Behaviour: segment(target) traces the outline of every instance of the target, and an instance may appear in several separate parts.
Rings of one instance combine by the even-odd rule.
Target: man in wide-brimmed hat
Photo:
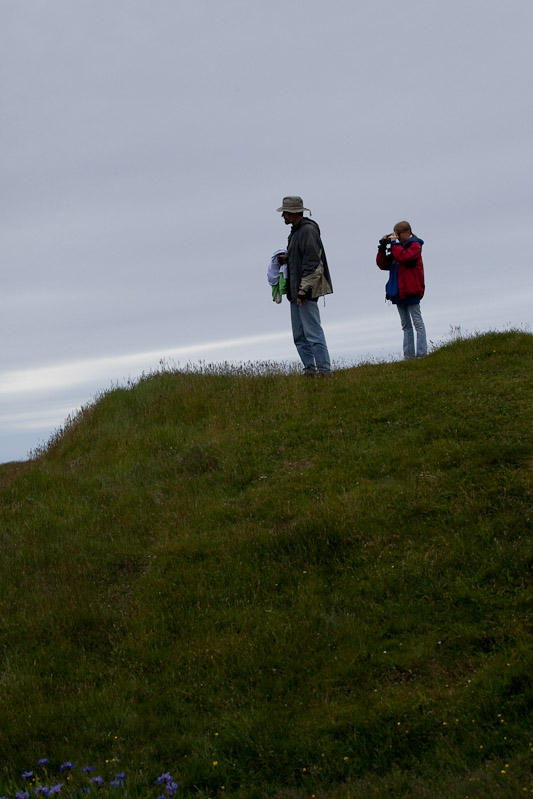
[[[287,253],[279,256],[280,263],[287,263],[288,269],[287,296],[290,302],[293,339],[304,367],[304,375],[331,375],[331,364],[320,317],[317,300],[321,296],[332,293],[332,283],[318,224],[302,214],[310,210],[304,207],[302,198],[298,196],[288,196],[283,198],[282,206],[276,210],[281,213],[286,225],[292,225],[288,240]]]

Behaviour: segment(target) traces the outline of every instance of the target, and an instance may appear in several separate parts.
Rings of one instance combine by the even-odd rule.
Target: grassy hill
[[[336,372],[331,380],[311,380],[263,366],[154,374],[129,387],[109,391],[65,425],[33,461],[0,467],[0,793],[8,797],[20,788],[20,772],[29,769],[28,788],[51,783],[60,764],[71,761],[59,777],[65,794],[96,775],[105,777],[99,794],[155,796],[175,790],[155,785],[156,776],[170,771],[178,785],[177,797],[332,799],[363,797],[514,797],[531,793],[531,612],[531,530],[533,510],[533,336],[516,331],[455,341],[420,361],[365,365]],[[126,773],[125,788],[106,787],[116,771]],[[88,777],[80,770],[87,764],[97,769]]]

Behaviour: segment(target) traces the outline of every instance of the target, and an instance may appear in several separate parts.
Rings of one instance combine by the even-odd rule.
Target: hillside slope
[[[531,522],[533,510],[533,336],[515,331],[454,342],[417,362],[368,365],[336,372],[332,380],[309,380],[263,368],[151,375],[128,388],[112,390],[68,423],[39,456],[12,475],[10,464],[0,469],[0,719],[0,771],[7,778],[46,756],[51,763],[114,760],[138,775],[173,771],[183,796],[287,797],[430,796],[511,796],[530,788],[531,731],[527,716],[531,693]]]

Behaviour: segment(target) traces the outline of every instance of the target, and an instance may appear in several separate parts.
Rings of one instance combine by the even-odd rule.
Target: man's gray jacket
[[[309,299],[316,299],[321,296],[332,293],[333,289],[325,252],[320,235],[319,224],[304,216],[301,221],[292,227],[288,240],[287,252],[288,274],[288,299],[295,303],[299,289],[305,291]]]

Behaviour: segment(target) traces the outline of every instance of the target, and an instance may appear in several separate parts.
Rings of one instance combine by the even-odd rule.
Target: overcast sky
[[[16,0],[0,0],[1,147],[0,462],[26,458],[72,411],[106,389],[166,362],[298,360],[291,336],[288,303],[272,304],[265,271],[273,251],[285,245],[288,231],[276,210],[285,194],[301,194],[321,229],[336,292],[319,306],[332,358],[351,363],[367,358],[400,358],[402,337],[397,310],[384,302],[385,275],[374,266],[377,240],[403,218],[425,242],[426,295],[421,305],[430,341],[438,345],[456,328],[469,332],[531,325],[533,296],[532,263],[527,244],[533,209],[531,182],[533,113],[531,99],[533,4],[530,0],[359,0]]]

